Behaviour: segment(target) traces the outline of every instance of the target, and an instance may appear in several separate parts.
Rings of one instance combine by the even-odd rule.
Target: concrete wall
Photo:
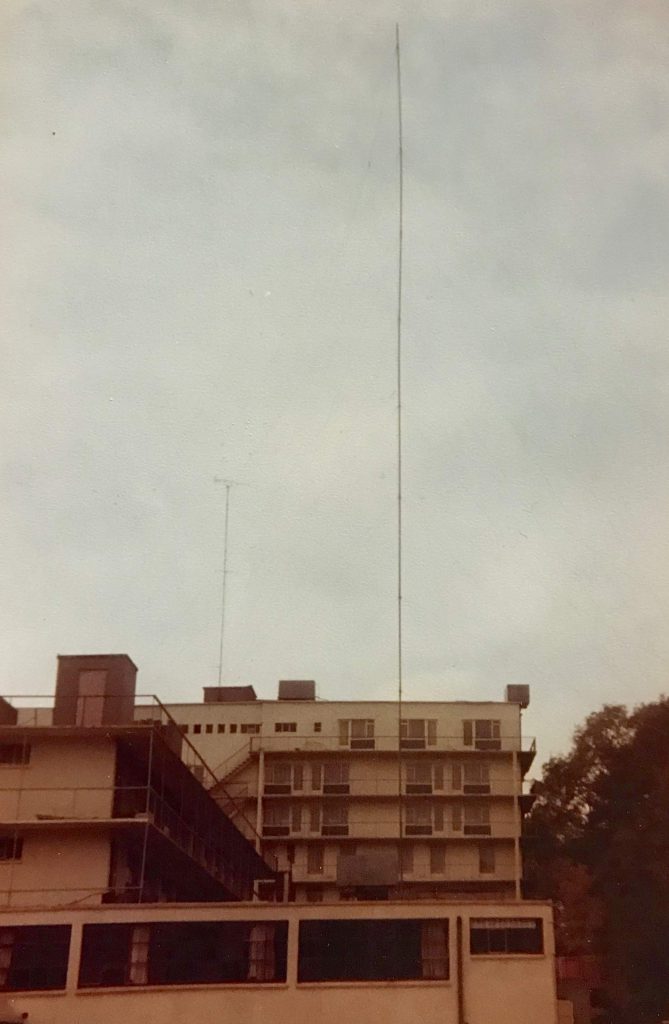
[[[21,907],[35,907],[83,901],[94,904],[100,902],[100,894],[108,886],[110,847],[108,834],[102,830],[95,832],[75,832],[51,831],[44,828],[24,834],[21,861],[0,862],[0,906]]]
[[[339,719],[373,719],[375,723],[376,750],[395,750],[397,746],[397,706],[394,702],[280,701],[251,701],[204,704],[181,704],[167,705],[168,710],[178,723],[188,726],[188,737],[210,766],[215,769],[247,748],[252,736],[241,731],[243,724],[260,725],[264,749],[292,751],[298,737],[300,746],[313,750],[328,750],[339,749]],[[501,720],[502,750],[518,749],[520,745],[520,711],[518,705],[501,702],[408,702],[403,705],[403,717],[437,720],[437,743],[434,749],[464,750],[462,721],[466,719],[488,719]],[[296,722],[296,733],[276,733],[275,724]],[[193,727],[197,724],[202,728],[199,734],[194,734]],[[226,731],[219,733],[219,726],[224,726]],[[206,733],[207,725],[211,726],[212,732]]]
[[[63,903],[81,899],[99,902],[100,894],[108,885],[110,847],[108,832],[103,825],[82,827],[79,822],[103,821],[111,817],[115,768],[115,744],[102,734],[95,740],[72,737],[30,736],[30,763],[19,766],[0,765],[0,820],[8,826],[17,821],[28,825],[19,832],[23,839],[21,859],[0,862],[0,906],[32,906]]]
[[[74,1019],[96,1024],[183,1024],[184,1020],[198,1024],[257,1024],[299,1024],[317,1018],[320,1024],[340,1024],[343,1019],[374,1024],[463,1024],[557,1024],[553,947],[550,909],[544,903],[478,904],[470,901],[449,905],[424,903],[333,905],[236,905],[193,907],[102,908],[85,911],[24,915],[19,919],[9,914],[0,914],[0,928],[16,923],[73,923],[73,935],[67,993],[55,994],[19,994],[9,998],[15,1013],[26,1013],[39,1024],[70,1024]],[[186,985],[173,988],[76,991],[79,945],[83,923],[172,920],[289,920],[288,976],[286,984]],[[451,946],[451,978],[447,981],[313,983],[297,985],[297,930],[299,919],[330,918],[449,918]],[[546,951],[541,955],[470,956],[467,942],[469,917],[484,916],[543,917]],[[458,977],[456,949],[456,918],[463,921],[462,992],[464,1015],[458,1014]]]
[[[19,766],[0,765],[0,821],[35,820],[38,815],[65,818],[108,818],[111,814],[115,767],[115,744],[102,734],[94,740],[71,737],[29,737],[31,752],[29,764]]]

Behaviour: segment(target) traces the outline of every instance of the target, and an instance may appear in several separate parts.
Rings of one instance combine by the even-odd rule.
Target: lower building
[[[451,903],[406,902],[319,905],[252,903],[205,905],[104,906],[84,908],[0,913],[0,985],[6,1001],[3,1020],[27,1018],[30,1024],[71,1024],[73,1020],[96,1024],[172,1024],[264,1020],[300,1024],[318,1018],[320,1024],[340,1024],[344,1018],[378,1024],[558,1024],[551,911],[545,903],[456,901]]]

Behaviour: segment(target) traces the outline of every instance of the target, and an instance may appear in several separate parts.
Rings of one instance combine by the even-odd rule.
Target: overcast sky
[[[53,689],[56,653],[128,652],[140,667],[139,690],[192,701],[217,679],[224,493],[215,476],[244,482],[232,491],[224,681],[254,683],[259,696],[274,697],[278,678],[316,678],[321,697],[393,699],[396,693],[395,349],[397,165],[394,22],[402,34],[405,147],[404,440],[405,474],[405,698],[497,700],[507,683],[529,683],[533,693],[525,728],[538,738],[542,758],[565,749],[574,726],[601,703],[650,701],[669,688],[669,135],[669,8],[664,0],[421,0],[324,3],[290,0],[7,1],[3,6],[3,323],[2,692],[47,693]]]

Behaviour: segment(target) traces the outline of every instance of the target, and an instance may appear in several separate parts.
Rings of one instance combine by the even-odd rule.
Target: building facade
[[[258,854],[255,843],[240,832],[196,777],[201,760],[163,708],[154,699],[145,710],[136,705],[134,691],[135,666],[123,656],[60,659],[54,706],[18,709],[5,699],[0,706],[0,907],[140,902],[252,899],[259,881],[275,886],[275,869]]]
[[[30,1024],[70,1024],[73,1020],[101,1024],[162,1024],[255,1021],[336,1024],[347,1018],[378,1024],[557,1024],[551,911],[544,903],[466,901],[448,903],[412,902],[314,905],[265,903],[204,905],[107,906],[0,914],[0,1020],[19,1022],[25,1013]]]
[[[290,897],[300,900],[373,899],[438,899],[479,894],[493,898],[520,897],[522,874],[520,839],[526,800],[522,782],[534,756],[534,743],[522,737],[521,712],[528,702],[527,687],[509,687],[505,702],[404,702],[400,710],[394,702],[316,700],[314,683],[302,681],[281,682],[278,700],[257,700],[252,687],[206,688],[203,703],[168,705],[169,712],[211,768],[216,781],[211,791],[230,816],[241,815],[261,839],[260,850],[276,858],[279,868],[291,877]]]

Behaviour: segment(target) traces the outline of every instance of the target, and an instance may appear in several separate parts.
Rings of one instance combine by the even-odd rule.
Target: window
[[[271,761],[267,763],[264,789],[266,794],[271,795],[289,794],[293,791],[303,791],[303,767],[301,763],[294,763],[283,761]]]
[[[256,723],[242,723],[240,728],[241,734],[260,734],[260,725]]]
[[[480,750],[501,750],[500,720],[463,720],[463,745],[472,746]]]
[[[237,724],[232,723],[234,724],[230,724],[229,730],[231,734],[236,734],[238,728]]]
[[[428,802],[420,802],[416,801],[406,803],[405,814],[405,824],[404,831],[407,836],[431,835],[435,832],[444,832],[444,806],[440,803],[432,804]]]
[[[436,720],[410,719],[402,719],[400,725],[400,747],[403,749],[423,749],[428,745],[432,746],[436,744]]]
[[[485,794],[490,793],[490,765],[486,762],[474,761],[463,765],[463,792],[466,794]]]
[[[350,792],[349,777],[349,763],[345,761],[332,761],[325,763],[323,771],[323,792],[326,794],[346,794]]]
[[[184,723],[179,726],[179,727],[182,733],[182,734],[187,735],[189,730],[189,728],[188,724]]]
[[[374,720],[366,719],[339,720],[339,746],[348,746],[352,749],[375,749],[375,724]]]
[[[479,874],[494,874],[495,870],[495,849],[493,845],[489,844],[481,844],[478,851],[479,857]]]
[[[472,955],[499,954],[543,954],[543,925],[542,919],[482,918],[470,920],[470,951]]]
[[[0,836],[0,861],[21,860],[23,849],[23,838],[14,835],[8,836]]]
[[[401,869],[403,874],[412,874],[414,870],[414,848],[413,844],[403,844],[400,850],[401,864]]]
[[[319,833],[321,828],[321,823],[320,808],[318,804],[312,804],[309,810],[309,830],[313,833]]]
[[[29,743],[0,743],[0,765],[26,765],[30,764],[31,747]]]
[[[286,981],[286,961],[287,922],[210,921],[153,923],[141,926],[96,924],[84,926],[79,984],[82,989],[106,986],[208,984]]]
[[[225,733],[225,724],[223,723],[218,723],[217,730],[218,734],[221,734]]]
[[[286,803],[271,803],[266,807],[263,822],[263,834],[269,836],[288,836],[290,833],[290,806]]]
[[[0,991],[30,991],[59,990],[65,988],[70,941],[70,926],[24,926],[0,929]]]
[[[276,722],[274,728],[276,733],[296,733],[297,729],[297,722]]]
[[[129,982],[133,985],[146,985],[148,981],[148,972],[150,929],[149,925],[134,925],[131,932],[130,949]]]
[[[490,814],[489,804],[476,802],[471,804],[467,803],[464,808],[464,835],[474,836],[487,835],[491,835]]]
[[[265,809],[263,821],[263,834],[269,836],[287,836],[293,833],[302,831],[302,807],[298,804],[293,804],[286,802],[272,802]]]
[[[418,980],[446,980],[449,974],[448,937],[448,922],[443,920],[386,919],[382,920],[301,920],[299,928],[298,965],[298,982]]]
[[[213,724],[210,723],[205,725],[205,730],[206,734],[212,734],[213,732]]]
[[[421,761],[409,762],[406,766],[406,792],[409,794],[431,793],[433,788],[432,777],[432,764]]]
[[[201,734],[202,728],[201,724],[194,724],[193,727],[193,733],[198,735]]]
[[[432,806],[428,803],[410,803],[406,805],[405,822],[405,835],[412,836],[431,835],[433,830],[432,817]]]
[[[442,844],[430,845],[430,874],[445,874],[446,860],[446,847]]]
[[[322,723],[320,722],[314,722],[313,727],[314,734],[315,733],[320,733],[322,730]]]
[[[306,891],[306,899],[308,903],[319,903],[323,902],[323,889],[319,886],[311,886]]]
[[[455,763],[452,767],[452,789],[461,790],[465,793],[474,794],[486,794],[490,792],[490,765],[486,762],[473,761],[465,764]]]
[[[326,803],[323,808],[322,815],[322,829],[321,831],[323,836],[341,836],[348,835],[349,828],[348,823],[348,806],[344,804],[340,804]]]
[[[312,875],[315,874],[319,875],[323,874],[324,868],[324,847],[320,844],[313,844],[308,846],[307,855],[307,873]]]

